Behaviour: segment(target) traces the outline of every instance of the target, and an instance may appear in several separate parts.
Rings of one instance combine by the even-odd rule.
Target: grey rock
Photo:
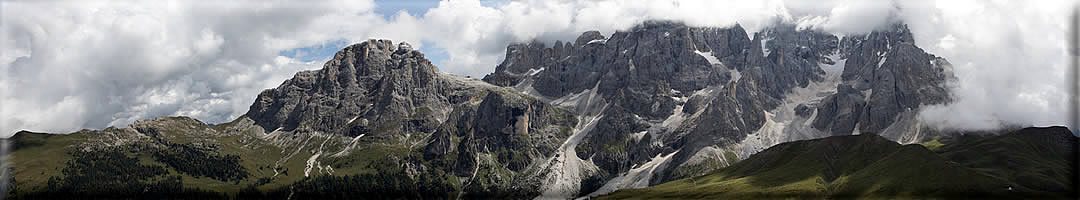
[[[364,143],[380,143],[384,145],[402,145],[417,146],[422,158],[389,159],[401,162],[409,176],[420,176],[433,169],[464,177],[480,173],[507,170],[517,172],[535,166],[534,161],[552,156],[557,147],[567,139],[576,120],[569,112],[512,90],[452,76],[442,73],[407,43],[393,44],[388,40],[371,40],[350,46],[340,51],[321,70],[301,72],[278,87],[262,92],[245,116],[267,132],[275,130],[291,133],[319,132],[349,137],[364,136]],[[481,177],[489,180],[471,186],[465,193],[482,193],[492,190],[508,190],[512,188],[537,188],[536,175],[525,173],[513,178]],[[509,61],[534,62],[531,56]],[[496,159],[489,162],[477,162],[489,155]],[[510,64],[505,70],[518,70]],[[412,135],[428,136],[417,138]]]
[[[812,126],[820,130],[824,130],[834,135],[850,135],[854,129],[864,109],[866,102],[864,101],[865,97],[861,92],[857,91],[850,86],[845,84],[838,85],[838,92],[822,100],[822,104],[818,109],[817,117]]]
[[[865,93],[865,104],[857,114],[858,118],[857,122],[860,132],[881,132],[895,122],[902,112],[917,110],[923,105],[942,104],[950,101],[945,82],[952,78],[952,74],[945,71],[948,62],[927,53],[914,45],[913,38],[906,25],[899,24],[886,31],[876,31],[868,34],[845,37],[841,45],[847,59],[842,78],[846,84],[840,87],[851,87],[859,93]],[[830,131],[835,134],[848,134],[855,130],[850,127],[850,116],[828,111],[847,106],[841,101],[837,107],[821,106],[814,128]],[[852,94],[857,92],[843,92],[848,90],[838,87],[838,92],[832,100],[848,99],[848,103],[855,103]],[[827,125],[831,120],[834,125]]]
[[[595,165],[599,171],[582,176],[580,194],[590,193],[611,178],[662,155],[672,153],[669,162],[652,174],[651,185],[697,174],[689,163],[706,148],[730,146],[743,141],[769,123],[766,114],[780,107],[788,93],[825,79],[825,71],[818,65],[839,63],[829,57],[837,52],[846,64],[837,91],[818,102],[789,107],[798,117],[814,119],[809,126],[835,136],[860,131],[881,131],[894,123],[899,114],[923,105],[948,102],[947,90],[942,86],[949,77],[943,67],[948,63],[915,47],[910,32],[902,25],[891,30],[841,38],[814,30],[799,30],[793,25],[777,24],[751,36],[739,25],[728,28],[701,28],[668,21],[649,21],[625,31],[618,31],[607,37],[596,31],[584,32],[572,42],[558,41],[551,45],[535,41],[507,46],[506,57],[483,81],[492,85],[481,86],[446,77],[407,44],[391,45],[390,41],[370,41],[344,49],[320,71],[302,72],[279,87],[262,93],[247,115],[266,130],[312,131],[336,133],[347,136],[367,135],[377,140],[406,139],[413,133],[427,134],[419,147],[424,161],[415,165],[440,169],[462,178],[505,169],[511,177],[484,177],[465,191],[505,191],[542,185],[543,161],[561,155],[557,148],[567,140],[582,113],[572,113],[546,102],[578,96],[586,91],[596,92],[596,106],[606,108],[594,127],[586,131],[573,154]],[[535,96],[522,95],[519,90],[536,91]]]
[[[645,162],[660,153],[669,153],[680,150],[673,158],[671,165],[680,165],[700,149],[711,145],[730,144],[741,140],[761,127],[765,122],[764,113],[780,105],[780,100],[795,87],[806,87],[810,82],[823,80],[824,72],[817,65],[828,60],[823,57],[837,50],[839,40],[834,36],[810,30],[795,30],[795,26],[777,26],[751,39],[741,26],[726,28],[701,28],[668,21],[649,21],[628,30],[616,32],[607,38],[594,31],[584,33],[571,45],[558,42],[552,48],[535,43],[510,45],[507,57],[485,81],[497,85],[511,86],[528,81],[541,97],[555,99],[593,89],[611,104],[604,116],[577,147],[577,157],[589,159],[604,172],[596,175],[604,180]],[[693,116],[680,127],[659,127],[660,122],[675,115]],[[651,182],[658,183],[683,177],[670,171],[659,174]],[[763,53],[761,40],[771,40],[768,57]],[[646,130],[652,131],[636,141],[629,134]],[[703,96],[694,94],[707,88],[713,88]],[[713,65],[705,55],[714,57],[719,63]],[[680,105],[682,112],[671,112]],[[542,70],[531,75],[525,72]],[[685,98],[685,102],[676,99]]]
[[[808,106],[805,104],[799,104],[794,108],[794,112],[795,112],[797,116],[804,117],[810,117],[811,114],[813,114],[813,109],[812,109]]]
[[[374,132],[370,130],[388,130],[379,133],[416,131],[429,132],[433,130],[432,122],[445,118],[446,112],[437,109],[448,107],[449,101],[446,95],[450,90],[444,80],[438,78],[438,70],[418,52],[403,43],[396,46],[389,40],[372,40],[348,47],[340,51],[321,70],[300,72],[277,88],[261,92],[246,115],[266,130],[303,131],[334,132],[352,136]],[[364,121],[395,122],[399,123],[364,124]]]

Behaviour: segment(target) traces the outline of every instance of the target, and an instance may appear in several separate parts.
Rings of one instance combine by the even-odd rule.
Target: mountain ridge
[[[801,30],[790,24],[777,24],[751,36],[739,24],[731,27],[692,27],[672,21],[648,21],[628,30],[618,31],[607,36],[595,31],[585,32],[571,43],[558,41],[552,47],[536,42],[508,45],[505,60],[481,81],[442,73],[409,44],[382,40],[369,40],[343,48],[321,69],[300,72],[277,87],[261,92],[246,114],[233,121],[212,126],[186,118],[164,118],[136,122],[129,127],[79,131],[93,134],[71,137],[63,142],[15,151],[16,161],[54,167],[48,170],[15,169],[16,178],[34,174],[60,177],[57,186],[67,184],[60,163],[27,160],[28,153],[47,150],[58,160],[79,159],[63,151],[96,151],[116,147],[151,149],[162,154],[133,153],[125,155],[167,170],[156,177],[179,176],[180,185],[238,196],[279,197],[297,193],[292,188],[315,188],[319,185],[368,190],[367,185],[336,185],[358,179],[375,179],[392,185],[385,195],[404,194],[415,197],[562,198],[593,196],[624,188],[638,188],[695,176],[736,163],[774,144],[865,131],[879,131],[889,139],[914,144],[939,134],[921,125],[915,117],[918,106],[948,102],[948,95],[942,84],[951,76],[947,62],[914,46],[906,26],[898,25],[891,30],[841,38],[816,30]],[[219,180],[189,173],[169,163],[171,157],[187,156],[173,151],[222,156],[240,156],[237,164],[249,174],[240,180]],[[30,177],[30,191],[47,191],[50,181]],[[428,190],[409,195],[409,182],[430,186]],[[215,184],[223,187],[210,188],[184,183]],[[304,191],[301,195],[317,195],[317,191]]]

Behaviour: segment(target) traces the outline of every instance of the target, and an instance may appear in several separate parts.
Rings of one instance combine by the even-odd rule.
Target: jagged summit
[[[866,132],[878,132],[892,139],[910,141],[919,139],[902,136],[905,132],[918,131],[920,125],[913,119],[921,106],[946,103],[950,101],[948,92],[945,86],[947,81],[954,79],[948,62],[941,58],[927,53],[915,45],[911,34],[906,25],[898,24],[889,30],[872,32],[868,34],[847,36],[841,42],[841,55],[847,58],[846,65],[841,76],[843,81],[838,87],[838,93],[827,98],[823,102],[824,106],[819,108],[820,117],[815,120],[814,127],[838,135],[847,134],[853,131]],[[900,122],[904,126],[893,126],[895,122]]]
[[[598,167],[599,172],[581,172],[590,179],[637,180],[636,183],[582,181],[579,192],[585,193],[625,187],[643,187],[638,183],[653,184],[702,173],[708,169],[727,165],[767,147],[781,142],[863,132],[880,132],[885,138],[908,143],[928,137],[914,116],[920,106],[947,102],[948,94],[943,85],[952,72],[946,71],[947,62],[916,47],[907,26],[899,24],[888,30],[841,38],[818,30],[800,30],[793,24],[777,24],[756,33],[748,33],[738,25],[729,28],[695,27],[672,21],[649,21],[624,31],[618,31],[607,37],[596,31],[585,32],[572,43],[557,42],[550,48],[539,42],[512,44],[507,48],[506,59],[483,79],[493,85],[508,86],[558,104],[571,105],[600,113],[596,118],[596,125],[581,133],[583,139],[572,154]],[[640,169],[649,173],[629,173]],[[582,95],[593,95],[585,101]]]
[[[418,107],[428,106],[434,109],[445,109],[451,102],[445,94],[451,90],[445,80],[441,78],[438,69],[418,51],[414,50],[406,42],[395,45],[389,40],[370,40],[344,48],[340,51],[319,70],[300,72],[277,88],[266,90],[261,93],[245,116],[252,119],[267,132],[279,129],[288,131],[295,130],[330,132],[339,132],[353,136],[363,134],[366,128],[354,129],[348,127],[365,126],[370,121],[383,121],[400,120]],[[435,118],[445,118],[445,112],[433,112]]]

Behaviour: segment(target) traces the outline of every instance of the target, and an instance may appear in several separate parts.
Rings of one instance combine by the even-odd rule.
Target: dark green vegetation
[[[599,199],[733,198],[819,198],[884,197],[935,198],[1053,198],[1076,199],[1077,138],[1063,127],[1028,128],[997,136],[964,135],[936,140],[940,145],[932,151],[921,145],[901,145],[873,134],[838,136],[821,139],[784,143],[767,149],[731,166],[717,170],[704,176],[683,179],[641,189],[622,190]]]
[[[1052,127],[1048,128],[1027,128],[1000,136],[961,138],[956,140],[953,145],[945,145],[937,151],[941,156],[989,176],[1012,181],[1017,185],[1051,193],[1070,193],[1075,194],[1077,185],[1077,139],[1063,127]]]
[[[456,190],[445,185],[440,178],[431,179],[423,176],[419,177],[419,181],[415,182],[403,173],[391,173],[381,174],[370,174],[339,176],[321,176],[314,178],[306,178],[296,183],[290,185],[291,190],[287,188],[278,189],[267,192],[260,192],[253,188],[240,193],[238,197],[244,199],[285,199],[292,195],[294,199],[397,199],[401,198],[416,199],[451,199],[455,193],[449,193]]]
[[[298,155],[282,155],[283,148],[269,145],[267,141],[256,140],[241,133],[229,133],[225,131],[242,125],[228,123],[211,127],[189,118],[172,117],[138,123],[132,128],[111,128],[100,131],[82,131],[66,135],[21,132],[11,139],[15,146],[8,158],[13,162],[14,182],[17,186],[9,197],[13,199],[65,199],[75,197],[82,199],[157,199],[161,198],[208,199],[284,199],[290,195],[295,199],[320,198],[322,194],[340,194],[366,198],[383,197],[406,197],[421,198],[450,196],[448,192],[459,191],[451,186],[445,173],[424,172],[425,176],[413,178],[406,175],[405,169],[397,163],[407,160],[421,160],[419,151],[395,148],[399,145],[382,145],[377,142],[356,148],[365,152],[323,161],[334,167],[340,176],[312,173],[312,177],[305,177],[305,161],[312,156],[310,151],[328,138],[308,138],[309,142],[287,151]]]
[[[196,178],[203,177],[208,177],[217,180],[228,182],[246,179],[249,175],[247,171],[239,165],[240,157],[236,155],[216,155],[206,152],[214,152],[209,150],[199,149],[191,145],[183,144],[176,144],[168,143],[166,148],[153,150],[154,159],[159,162],[164,163],[180,172],[191,175]]]
[[[181,194],[186,197],[213,197],[217,194],[195,189],[184,189],[181,177],[168,175],[166,169],[160,166],[141,164],[139,158],[128,156],[140,148],[130,146],[121,146],[90,153],[77,151],[72,152],[74,159],[67,162],[62,171],[62,176],[48,177],[47,188],[44,192],[26,195],[25,198],[60,198],[77,196],[85,198],[118,198],[122,197],[155,198],[171,197]]]

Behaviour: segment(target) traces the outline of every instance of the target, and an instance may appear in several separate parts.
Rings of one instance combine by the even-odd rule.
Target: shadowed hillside
[[[835,198],[858,197],[928,197],[1061,198],[1076,198],[1076,182],[1075,178],[1077,138],[1063,127],[1028,128],[997,136],[958,136],[951,138],[942,146],[932,151],[921,145],[901,145],[873,134],[828,137],[821,139],[791,142],[774,146],[729,167],[720,169],[703,176],[679,180],[646,188],[620,191],[599,199],[706,198],[745,198],[749,197],[768,198]]]

